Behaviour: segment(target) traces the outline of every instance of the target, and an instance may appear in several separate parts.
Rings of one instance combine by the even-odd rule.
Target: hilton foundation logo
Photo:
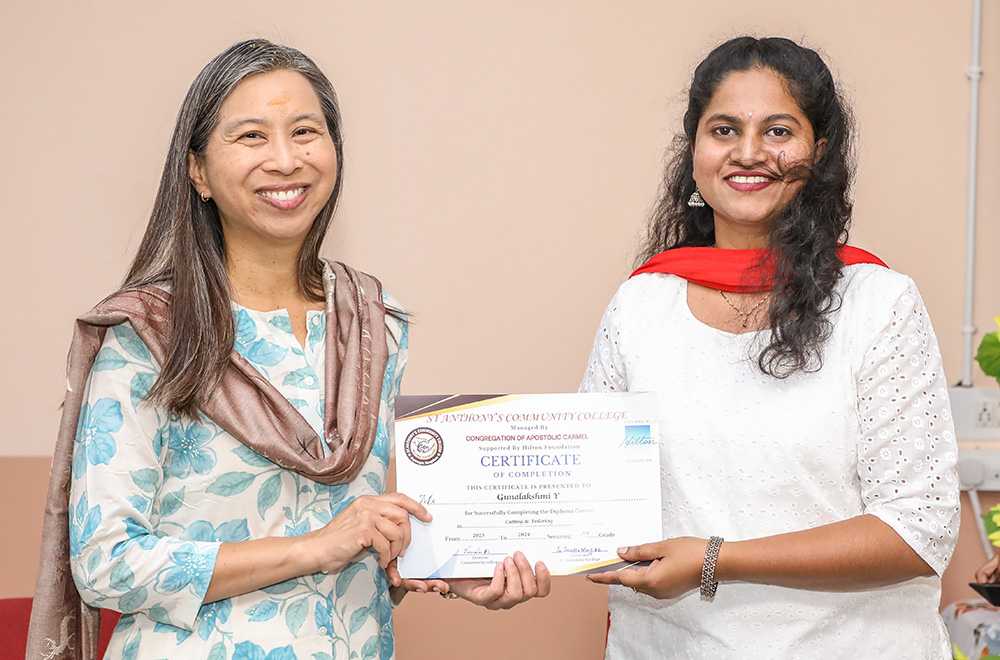
[[[623,441],[620,446],[645,446],[653,444],[650,425],[625,425],[625,436]]]
[[[404,450],[407,457],[414,463],[418,465],[429,465],[435,463],[443,453],[443,440],[439,433],[429,427],[420,427],[410,432],[407,436],[404,443]]]

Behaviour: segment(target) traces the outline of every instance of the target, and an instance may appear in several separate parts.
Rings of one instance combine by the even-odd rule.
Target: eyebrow
[[[777,121],[783,121],[793,123],[801,127],[801,123],[798,118],[791,114],[785,113],[777,113],[766,116],[762,120],[763,123],[771,123]],[[708,118],[705,122],[721,121],[729,123],[740,124],[745,123],[742,119],[734,116],[722,113],[717,113]]]
[[[268,122],[265,118],[259,117],[241,117],[233,120],[225,124],[222,128],[222,133],[227,134],[233,132],[249,124],[267,124]],[[295,123],[305,120],[310,120],[325,125],[325,117],[313,113],[303,113],[292,118],[289,123]]]

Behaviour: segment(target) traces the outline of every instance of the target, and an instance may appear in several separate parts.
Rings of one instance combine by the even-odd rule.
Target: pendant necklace
[[[754,313],[769,297],[769,293],[764,295],[765,296],[749,309],[745,311],[736,306],[726,295],[724,291],[717,289],[727,304],[741,317],[742,323],[742,328],[747,328],[750,315]]]

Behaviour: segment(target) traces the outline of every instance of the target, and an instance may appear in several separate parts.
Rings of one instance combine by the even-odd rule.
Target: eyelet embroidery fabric
[[[910,278],[871,264],[848,266],[838,288],[843,303],[833,316],[834,332],[825,347],[822,371],[777,380],[761,374],[751,358],[759,348],[759,333],[732,335],[699,323],[686,306],[686,281],[671,275],[643,274],[624,283],[608,306],[597,335],[580,391],[656,391],[659,395],[663,537],[720,535],[735,541],[804,529],[868,513],[888,523],[940,576],[951,557],[958,531],[957,452],[939,349],[920,297]],[[937,608],[941,590],[938,578],[920,578],[889,587],[849,593],[810,592],[753,584],[723,584],[713,602],[701,602],[696,591],[671,601],[659,601],[615,587],[609,594],[612,622],[607,658],[702,657],[728,652],[737,657],[817,657],[835,647],[842,657],[946,657],[951,653]]]

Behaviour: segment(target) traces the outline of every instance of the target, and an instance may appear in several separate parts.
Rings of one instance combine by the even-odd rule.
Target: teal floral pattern
[[[87,399],[81,413],[73,459],[70,519],[70,547],[75,583],[89,604],[124,612],[105,657],[135,660],[170,657],[218,660],[389,660],[395,656],[387,578],[371,552],[338,573],[319,573],[279,583],[251,593],[203,605],[220,544],[270,536],[296,536],[324,526],[358,495],[383,493],[391,443],[392,398],[398,393],[406,356],[406,325],[387,317],[390,353],[383,385],[378,431],[372,453],[359,476],[350,484],[325,486],[283,469],[243,445],[208,419],[184,420],[142,401],[160,371],[146,346],[128,324],[108,331],[89,379]],[[305,347],[295,339],[287,312],[256,312],[234,305],[237,334],[234,348],[284,394],[319,434],[323,430],[326,316],[321,312],[309,312]]]

